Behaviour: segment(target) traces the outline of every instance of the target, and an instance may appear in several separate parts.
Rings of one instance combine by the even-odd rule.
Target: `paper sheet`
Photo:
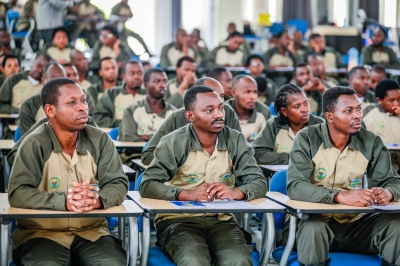
[[[372,208],[382,210],[400,210],[400,205],[382,205],[384,206],[377,205],[373,205],[369,207]]]
[[[217,202],[213,202],[203,203],[201,204],[205,205],[210,208],[217,209],[253,209],[256,207],[244,201],[219,201]]]

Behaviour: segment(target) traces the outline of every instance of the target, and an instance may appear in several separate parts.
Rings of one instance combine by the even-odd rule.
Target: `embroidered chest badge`
[[[27,88],[24,87],[20,88],[20,92],[21,94],[25,94],[26,93],[26,89]]]
[[[258,133],[252,133],[250,137],[250,140],[253,141],[256,137]]]
[[[379,123],[379,127],[383,129],[387,128],[386,127],[386,123],[384,121],[380,121]]]
[[[120,104],[118,105],[117,105],[116,109],[118,113],[122,113],[124,110],[124,106]]]
[[[147,132],[147,125],[143,124],[141,125],[139,125],[139,135],[145,135]]]
[[[289,153],[289,149],[287,148],[281,148],[280,151],[280,153]]]
[[[196,174],[189,174],[186,178],[188,183],[193,184],[198,182],[198,175]]]
[[[60,179],[57,177],[52,177],[48,182],[48,187],[49,185],[50,189],[55,190],[60,188]]]
[[[223,175],[222,180],[221,178],[221,182],[228,181],[231,177],[232,175],[228,173],[228,174]]]
[[[319,179],[325,179],[327,175],[327,170],[325,168],[321,167],[317,169],[316,173],[316,177]]]

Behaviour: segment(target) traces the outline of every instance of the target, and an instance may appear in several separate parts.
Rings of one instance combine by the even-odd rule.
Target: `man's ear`
[[[54,105],[46,104],[44,107],[44,111],[48,118],[49,117],[53,117],[51,118],[55,117],[55,113],[56,109]]]
[[[195,119],[193,111],[190,111],[186,110],[185,112],[185,116],[186,118],[190,123],[195,122]]]
[[[382,105],[382,99],[381,99],[378,97],[376,97],[376,100],[379,105]]]
[[[44,85],[44,79],[45,78],[41,77],[41,84]]]
[[[237,92],[236,94],[236,89],[233,89],[232,87],[231,92],[234,98],[236,98]]]
[[[328,123],[333,123],[333,114],[330,112],[325,112],[324,116],[325,114],[325,118],[327,122]]]

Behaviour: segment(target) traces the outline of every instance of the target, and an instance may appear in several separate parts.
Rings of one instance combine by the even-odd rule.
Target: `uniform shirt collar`
[[[333,147],[333,145],[330,139],[329,131],[328,126],[326,122],[325,122],[321,124],[321,128],[323,137],[324,145],[324,149],[326,149],[332,147]],[[349,141],[348,142],[346,146],[347,147],[354,150],[360,151],[361,149],[359,144],[357,135],[350,135]],[[361,134],[362,134],[363,128],[360,129],[362,130],[358,133]]]
[[[256,101],[256,103],[253,110],[251,117],[247,120],[246,119],[247,123],[254,123],[256,122],[257,112],[258,107],[257,104],[258,104]],[[232,98],[225,102],[227,103],[233,108],[236,114],[237,114],[237,111],[235,107],[235,100],[236,99]],[[239,116],[238,115],[239,120],[243,120],[239,118]]]
[[[156,115],[162,118],[165,118],[166,116],[167,111],[170,109],[169,103],[165,102],[164,98],[163,100],[162,98],[162,102],[164,105],[165,106],[163,110],[160,114],[158,114]],[[153,111],[152,111],[148,101],[148,100],[147,96],[143,101],[144,106],[147,114],[154,114]]]
[[[51,123],[46,122],[46,126],[47,130],[48,131],[53,145],[53,149],[54,151],[59,153],[63,152],[61,145],[58,140],[53,129],[50,124]],[[87,152],[85,142],[84,132],[83,134],[84,129],[78,132],[77,146],[76,151],[80,154],[86,154]]]
[[[188,124],[187,129],[191,139],[191,147],[192,147],[194,151],[203,151],[203,147],[202,146],[198,139],[196,132],[194,130],[192,125],[190,124]],[[216,145],[218,150],[227,150],[226,142],[224,137],[224,133],[227,129],[224,127],[223,131],[220,132],[217,136],[217,140]]]

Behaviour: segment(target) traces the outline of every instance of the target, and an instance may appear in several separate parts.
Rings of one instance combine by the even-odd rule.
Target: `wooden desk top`
[[[142,198],[138,191],[129,191],[128,196],[136,202],[145,212],[150,213],[244,213],[267,212],[285,212],[285,208],[279,204],[276,203],[265,198],[262,198],[246,202],[256,207],[253,209],[245,209],[237,208],[239,209],[209,208],[180,208],[175,206],[168,201],[148,198]]]
[[[15,119],[19,117],[19,114],[0,114],[0,119]]]
[[[148,165],[144,165],[141,160],[142,159],[133,159],[132,162],[135,166],[139,168],[143,171],[148,168]]]
[[[124,217],[141,216],[143,211],[134,201],[130,200],[125,200],[121,205],[117,206],[111,207],[105,210],[93,210],[89,212],[81,214],[70,211],[39,210],[18,208],[10,207],[8,201],[8,193],[0,193],[0,218],[49,218],[47,217],[56,218],[81,218],[85,216],[95,217],[116,216]]]
[[[297,213],[365,213],[388,212],[400,212],[400,210],[378,210],[373,208],[365,207],[360,207],[350,206],[342,204],[332,204],[316,203],[293,200],[290,200],[288,196],[278,192],[267,192],[267,198],[281,204],[287,208]],[[400,206],[400,202],[392,202],[388,205]]]
[[[10,130],[13,132],[15,132],[18,127],[18,125],[9,125]]]
[[[11,150],[13,148],[14,144],[15,144],[13,140],[5,139],[7,140],[0,139],[0,150]]]
[[[263,170],[269,170],[275,172],[283,170],[287,170],[288,169],[288,165],[268,165],[260,164],[259,167]]]
[[[113,140],[114,144],[116,147],[117,148],[143,148],[146,143],[147,142],[127,142],[117,141]]]

